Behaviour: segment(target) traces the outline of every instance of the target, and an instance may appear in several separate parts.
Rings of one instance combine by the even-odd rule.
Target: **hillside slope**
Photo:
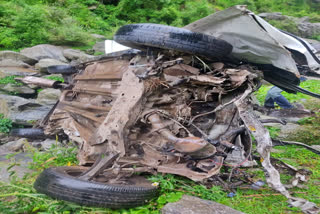
[[[0,49],[17,49],[43,43],[48,43],[60,45],[85,45],[91,42],[90,33],[96,33],[105,35],[111,37],[119,26],[129,23],[141,23],[146,22],[159,23],[177,26],[183,26],[191,22],[215,12],[237,4],[246,4],[250,10],[258,13],[263,12],[281,12],[285,15],[296,16],[296,17],[309,16],[313,22],[320,22],[320,0],[61,0],[57,1],[53,0],[31,0],[27,1],[19,0],[0,0]],[[277,25],[281,27],[281,23]],[[313,38],[317,38],[316,34]]]

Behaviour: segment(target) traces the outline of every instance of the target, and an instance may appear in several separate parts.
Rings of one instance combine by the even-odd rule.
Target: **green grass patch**
[[[10,75],[12,76],[8,76],[1,78],[0,79],[0,84],[5,84],[3,85],[8,84],[13,84],[19,86],[24,85],[21,83],[16,81],[15,78],[18,76]]]
[[[320,80],[306,80],[308,81],[301,82],[300,87],[301,87],[310,91],[316,93],[320,94],[320,89],[319,84],[320,86]],[[302,99],[306,100],[310,100],[313,98],[309,96],[298,92],[297,94],[288,93],[284,91],[282,94],[283,95],[292,103],[295,102],[303,100]],[[263,105],[268,91],[270,89],[274,86],[270,85],[264,85],[260,87],[260,88],[255,94],[260,104]]]
[[[52,80],[56,81],[59,81],[63,83],[64,82],[64,78],[60,76],[48,76],[44,78]]]
[[[250,214],[262,214],[302,213],[296,208],[290,208],[287,203],[287,199],[265,185],[262,189],[258,190],[246,189],[237,189],[236,196],[231,198],[227,197],[227,192],[216,186],[205,186],[183,177],[172,175],[156,175],[148,176],[151,181],[159,183],[159,197],[154,199],[147,205],[130,209],[110,210],[110,209],[86,207],[67,202],[54,200],[42,194],[37,193],[34,189],[32,185],[35,180],[37,175],[45,168],[55,166],[73,165],[77,164],[76,154],[77,150],[70,144],[63,148],[57,144],[52,147],[49,151],[41,152],[34,148],[28,147],[28,151],[32,154],[33,163],[30,164],[30,168],[35,170],[35,173],[27,175],[22,179],[18,179],[13,172],[12,176],[13,180],[10,184],[0,183],[1,192],[0,195],[0,209],[5,213],[80,213],[85,214],[89,213],[148,214],[148,213],[159,214],[161,209],[165,204],[179,200],[183,194],[193,195],[203,199],[215,201],[226,205],[243,212]],[[320,157],[309,151],[295,146],[277,147],[282,152],[272,154],[272,156],[296,167],[305,167],[313,172],[307,185],[308,189],[293,188],[292,192],[305,192],[302,194],[294,194],[294,196],[302,197],[320,205],[320,189],[318,188],[320,176]],[[254,176],[253,181],[265,180],[263,170],[253,168],[246,171]],[[292,177],[283,173],[280,178],[284,182],[288,182]]]
[[[0,114],[0,133],[9,133],[12,127],[12,120],[8,118],[5,118],[3,114]]]

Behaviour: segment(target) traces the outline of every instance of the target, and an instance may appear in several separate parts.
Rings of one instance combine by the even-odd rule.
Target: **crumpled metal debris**
[[[315,204],[303,199],[292,197],[280,180],[280,174],[271,163],[270,152],[273,144],[269,134],[253,111],[250,96],[259,86],[262,72],[249,65],[237,65],[216,61],[207,61],[195,56],[174,53],[166,55],[148,56],[137,54],[121,56],[112,56],[93,62],[86,63],[86,67],[77,75],[75,75],[69,87],[65,90],[50,117],[46,122],[45,130],[46,134],[55,134],[62,131],[72,140],[78,143],[80,149],[78,156],[81,165],[95,163],[89,172],[81,176],[95,180],[94,175],[107,173],[113,176],[111,180],[115,183],[123,177],[129,176],[136,172],[163,173],[169,173],[187,177],[195,181],[206,182],[220,174],[221,166],[226,166],[231,171],[226,180],[231,180],[232,176],[236,174],[237,168],[257,165],[252,154],[252,142],[250,134],[254,136],[257,142],[257,150],[261,158],[261,164],[265,168],[267,184],[271,187],[286,196],[292,206],[300,207],[303,212],[312,214],[319,213],[319,209]],[[299,182],[307,180],[305,175],[296,170],[292,185],[297,186]],[[230,188],[220,178],[216,178],[219,182],[224,184],[226,189]],[[290,72],[297,73],[295,69]]]

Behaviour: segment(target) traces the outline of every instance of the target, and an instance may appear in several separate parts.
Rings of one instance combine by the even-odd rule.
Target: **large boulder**
[[[0,89],[7,92],[19,95],[23,95],[27,96],[35,94],[35,90],[25,85],[20,85],[9,83],[7,84],[0,84]]]
[[[313,23],[309,22],[309,19],[299,19],[299,21],[297,23],[298,29],[301,37],[305,37],[309,38],[315,35],[320,35],[320,23]]]
[[[85,62],[95,57],[91,55],[89,55],[79,50],[71,49],[65,49],[63,52],[64,56],[69,60],[71,61],[75,61],[75,60],[81,63],[81,62]]]
[[[0,51],[0,61],[5,60],[19,61],[30,65],[34,65],[37,61],[36,59],[30,56],[27,56],[21,53],[16,52],[12,51]]]
[[[58,60],[54,59],[41,59],[35,66],[35,68],[39,70],[42,73],[46,73],[48,72],[48,68],[49,66],[64,65],[68,65],[68,64]]]
[[[17,177],[22,178],[27,174],[34,172],[34,171],[29,169],[28,166],[31,161],[32,163],[32,157],[31,159],[30,154],[24,153],[19,153],[10,159],[10,160],[6,158],[6,155],[1,155],[0,153],[0,181],[9,183],[11,178],[11,177],[13,171]],[[7,168],[12,165],[14,165],[11,169]]]
[[[169,203],[164,206],[161,212],[163,214],[217,214],[245,214],[222,204],[214,202],[215,201],[204,200],[193,196],[185,195],[181,198],[181,200],[180,201],[173,203]]]
[[[0,94],[0,114],[2,114],[6,117],[12,120],[14,123],[24,125],[31,125],[38,121],[43,119],[48,113],[51,109],[53,105],[42,105],[38,103],[34,102],[36,101],[32,99],[26,99],[21,97],[8,95]]]
[[[25,63],[22,61],[10,59],[3,59],[5,60],[1,60],[0,63],[0,67],[16,67],[29,68],[30,66],[29,64]]]
[[[63,48],[60,47],[47,44],[41,44],[43,45],[39,45],[29,48],[28,48],[21,50],[21,53],[27,56],[34,58],[38,60],[49,58],[58,60],[63,62],[67,62],[67,60],[63,55]]]
[[[30,68],[16,67],[0,67],[0,78],[4,78],[3,77],[15,75],[16,76],[27,76],[37,74],[37,71]]]
[[[59,98],[61,94],[61,91],[59,89],[55,89],[49,88],[48,89],[44,89],[41,91],[40,91],[36,100],[37,103],[44,105],[54,105],[57,101]]]

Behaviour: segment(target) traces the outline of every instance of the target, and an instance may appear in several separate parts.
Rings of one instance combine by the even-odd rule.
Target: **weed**
[[[5,118],[3,114],[0,114],[0,133],[9,133],[12,127],[12,120],[7,118]]]
[[[277,138],[281,130],[280,128],[276,127],[267,127],[268,130],[271,138]]]
[[[299,85],[303,88],[315,93],[320,93],[320,86],[319,88],[320,81],[318,80],[308,80],[303,82]],[[309,96],[298,92],[297,94],[286,93],[285,91],[281,93],[292,103],[295,102],[302,100],[307,100],[307,101],[312,99],[313,98]],[[273,86],[269,85],[263,85],[255,94],[260,104],[263,105],[268,91]]]
[[[64,82],[64,78],[59,76],[48,76],[44,78],[52,80],[56,81],[59,81],[63,83]]]
[[[11,75],[13,76],[8,76],[1,78],[0,79],[0,84],[12,84],[20,86],[23,84],[21,83],[16,81],[15,78],[18,76]]]

